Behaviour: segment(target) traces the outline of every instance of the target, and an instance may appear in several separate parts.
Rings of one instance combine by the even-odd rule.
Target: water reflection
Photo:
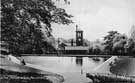
[[[83,65],[83,58],[81,57],[76,57],[76,65],[81,66]]]
[[[39,56],[27,56],[25,57],[24,57],[27,62],[32,64],[40,66],[45,68],[46,71],[46,68],[52,70],[50,71],[54,70],[53,71],[60,74],[64,76],[65,80],[64,83],[87,83],[87,81],[91,80],[85,77],[86,72],[90,72],[94,70],[93,69],[102,63],[103,63],[103,60],[97,61],[99,62],[92,60],[92,57],[55,57]]]
[[[93,57],[92,59],[95,61],[100,61],[100,57]]]

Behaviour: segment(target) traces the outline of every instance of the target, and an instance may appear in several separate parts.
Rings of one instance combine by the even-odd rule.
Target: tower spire
[[[78,25],[76,25],[76,31],[78,31]]]

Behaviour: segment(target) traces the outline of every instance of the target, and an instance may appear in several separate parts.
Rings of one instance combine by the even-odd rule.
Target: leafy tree
[[[71,15],[67,14],[65,10],[61,8],[57,8],[52,0],[2,0],[1,3],[1,40],[7,43],[7,47],[11,53],[34,53],[42,53],[42,48],[44,48],[49,45],[47,45],[47,40],[46,42],[47,37],[51,36],[51,30],[52,32],[51,24],[52,22],[62,24],[68,24],[73,22],[69,19],[72,17]],[[44,28],[46,37],[44,37],[44,35],[42,31],[42,28]],[[44,23],[44,27],[43,25]],[[47,46],[44,46],[45,45]]]
[[[97,55],[102,54],[104,53],[104,49],[103,51],[104,47],[101,42],[102,41],[97,41],[99,42],[95,41],[93,42],[89,42],[89,54],[99,54]]]
[[[131,38],[134,40],[135,43],[135,25],[133,25],[130,31]]]
[[[93,50],[93,54],[100,54],[101,51],[99,46],[97,44],[94,48],[93,46],[92,52]]]
[[[106,53],[107,54],[112,54],[113,41],[116,35],[118,35],[120,34],[116,31],[112,31],[108,32],[108,35],[104,37],[104,43],[103,43],[105,46],[104,50]]]
[[[134,43],[133,39],[129,38],[127,42],[127,45],[126,46],[128,55],[134,55],[135,53],[135,41]]]
[[[127,48],[127,51],[129,55],[134,55],[135,53],[135,25],[133,25],[130,31],[130,35],[131,35],[127,42],[127,46],[126,44]]]
[[[125,54],[126,53],[125,49],[126,50],[125,46],[128,38],[124,35],[120,34],[118,34],[118,36],[117,34],[113,40],[113,44],[112,51],[113,49],[113,54]]]

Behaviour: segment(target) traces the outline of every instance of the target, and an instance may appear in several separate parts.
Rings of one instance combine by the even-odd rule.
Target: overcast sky
[[[135,24],[135,0],[70,0],[70,5],[66,5],[62,2],[58,2],[57,4],[58,6],[63,8],[67,10],[66,11],[74,16],[73,18],[72,18],[75,23],[75,24],[73,24],[66,26],[55,24],[52,25],[53,30],[53,34],[55,38],[61,37],[66,39],[71,38],[75,38],[75,26],[76,24],[78,25],[80,29],[84,30],[84,38],[85,38],[91,41],[101,38],[102,38],[106,35],[108,31],[112,30],[116,30],[122,33],[128,34],[129,31],[132,25]]]

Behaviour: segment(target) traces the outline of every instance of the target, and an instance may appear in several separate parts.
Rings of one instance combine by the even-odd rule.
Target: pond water
[[[23,58],[25,59],[25,61],[31,64],[37,65],[42,67],[50,69],[50,70],[63,76],[65,81],[63,82],[66,83],[86,83],[91,81],[90,79],[86,78],[86,73],[88,72],[92,72],[94,68],[98,66],[99,65],[104,62],[104,59],[103,58],[99,58],[99,61],[95,61],[92,57],[59,57],[55,56],[57,57],[41,56],[27,56]]]

